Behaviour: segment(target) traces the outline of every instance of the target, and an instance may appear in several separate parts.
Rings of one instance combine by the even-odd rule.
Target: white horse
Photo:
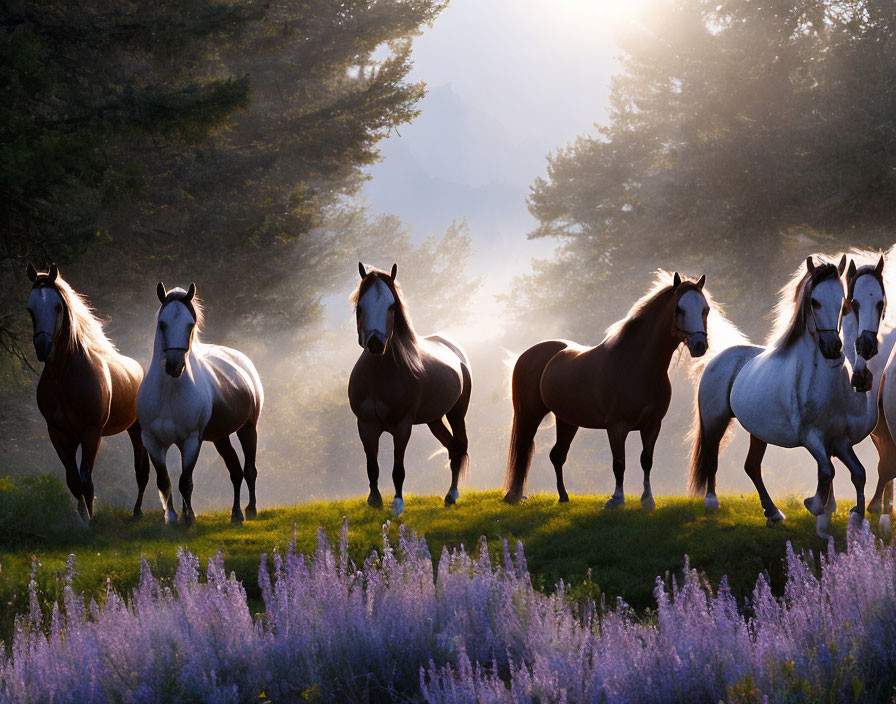
[[[203,440],[212,441],[225,462],[234,488],[232,522],[243,521],[243,513],[240,508],[240,489],[244,477],[250,494],[245,516],[251,519],[256,515],[255,483],[257,474],[255,463],[258,420],[263,406],[263,391],[261,381],[251,361],[240,352],[226,347],[199,343],[198,334],[202,319],[202,310],[195,296],[195,285],[191,283],[187,292],[178,287],[167,292],[160,281],[156,290],[161,306],[158,311],[152,363],[140,388],[137,400],[137,412],[142,428],[142,438],[157,473],[157,483],[168,523],[179,520],[173,506],[172,490],[166,464],[167,451],[173,443],[180,449],[183,469],[178,487],[183,499],[183,516],[186,523],[195,518],[191,503],[193,484],[192,475]],[[229,437],[235,432],[243,448],[244,468],[240,464]]]
[[[858,518],[864,517],[865,470],[852,448],[870,433],[878,419],[872,393],[859,393],[851,387],[851,371],[846,364],[840,332],[843,312],[849,310],[841,277],[846,267],[847,258],[844,254],[836,266],[828,260],[816,265],[811,256],[782,291],[777,310],[778,320],[768,347],[745,345],[728,348],[708,365],[700,381],[697,398],[698,411],[691,467],[691,489],[706,492],[705,503],[710,508],[719,506],[714,487],[719,450],[732,418],[737,418],[752,437],[744,469],[756,486],[769,525],[782,521],[786,516],[775,506],[762,481],[761,462],[768,444],[806,448],[818,464],[817,492],[803,502],[817,520],[817,533],[826,537],[835,503],[832,488],[834,470],[831,458],[838,457],[848,467],[858,497],[853,512]],[[861,276],[856,286],[862,301],[853,300],[857,322],[849,336],[848,349],[859,347],[859,353],[870,353],[867,331],[876,340],[880,319],[877,301],[883,297],[882,287],[872,286],[871,277]]]

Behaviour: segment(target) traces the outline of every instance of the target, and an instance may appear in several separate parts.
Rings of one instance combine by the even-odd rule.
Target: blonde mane
[[[55,287],[62,300],[68,320],[62,331],[66,336],[66,345],[69,350],[80,348],[86,351],[116,354],[118,349],[106,336],[100,321],[94,314],[82,296],[76,291],[58,274],[56,278],[49,286]]]
[[[749,344],[748,340],[726,316],[722,307],[715,300],[708,288],[705,285],[701,291],[709,307],[707,323],[707,338],[708,346],[707,353],[702,357],[692,360],[693,364],[703,367],[721,351],[735,345]],[[653,306],[660,303],[664,294],[671,293],[674,273],[660,268],[654,272],[654,280],[648,291],[634,303],[624,318],[610,325],[605,332],[605,342],[615,340],[627,324],[644,317]],[[682,283],[695,281],[683,278]]]

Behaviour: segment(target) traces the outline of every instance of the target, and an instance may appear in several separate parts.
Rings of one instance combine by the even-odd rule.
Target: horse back
[[[420,351],[423,364],[423,372],[420,377],[414,413],[414,423],[431,422],[440,418],[450,411],[465,392],[465,381],[470,378],[470,371],[467,359],[460,346],[448,339],[438,335],[432,335],[423,339],[420,346]]]
[[[203,430],[203,440],[216,441],[228,436],[248,424],[256,425],[263,406],[263,390],[260,379],[252,362],[244,355],[236,350],[224,346],[208,345],[200,359],[210,383],[212,405],[210,417]]]

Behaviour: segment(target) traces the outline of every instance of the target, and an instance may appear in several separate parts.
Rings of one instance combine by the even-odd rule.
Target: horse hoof
[[[238,524],[244,522],[244,516],[241,510],[237,509],[232,511],[231,520],[231,524]]]
[[[604,508],[607,509],[613,509],[622,508],[625,503],[624,497],[614,497],[609,500],[605,503]]]
[[[848,521],[848,531],[863,530],[866,526],[870,526],[864,516],[864,512],[860,512],[857,507],[853,507],[850,511]]]
[[[391,508],[392,513],[396,516],[400,516],[404,510],[404,502],[402,498],[396,497],[393,501]]]
[[[718,498],[716,494],[706,494],[704,501],[705,508],[708,510],[715,510],[719,508],[720,504]]]
[[[245,510],[245,516],[247,520],[252,520],[256,519],[257,515],[257,511],[255,507],[251,507],[247,506]]]
[[[648,496],[642,496],[641,500],[641,504],[643,509],[648,512],[652,512],[656,509],[656,504],[654,499],[652,495]]]
[[[831,537],[831,514],[822,513],[816,517],[816,532],[819,537],[826,540]]]
[[[569,498],[568,493],[564,492],[559,494],[558,501],[560,503],[568,503],[570,499]]]
[[[178,518],[178,514],[173,510],[169,510],[166,514],[166,523],[171,524],[177,524],[179,519]]]
[[[504,496],[503,501],[508,504],[513,505],[519,503],[523,499],[522,495],[514,492],[509,492]]]
[[[773,527],[781,523],[786,519],[786,515],[783,512],[776,508],[774,513],[770,515],[766,516],[767,520],[767,527]]]
[[[815,496],[804,499],[804,505],[807,510],[813,515],[817,517],[825,513],[824,506],[823,504],[819,506],[816,502],[816,497]]]
[[[143,513],[141,508],[135,507],[133,510],[133,514],[132,516],[134,520],[138,520],[142,518]]]
[[[456,503],[459,498],[459,493],[457,489],[450,489],[446,495],[444,501],[445,507],[448,507],[456,504]]]
[[[383,507],[383,503],[381,495],[379,493],[375,494],[372,493],[368,496],[367,501],[368,505],[376,509],[380,509]]]
[[[879,521],[879,528],[881,532],[885,534],[889,534],[891,530],[891,519],[889,514],[881,514]]]

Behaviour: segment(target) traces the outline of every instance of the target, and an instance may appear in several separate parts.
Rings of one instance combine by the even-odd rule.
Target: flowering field
[[[562,582],[550,596],[533,588],[522,547],[504,544],[500,560],[491,559],[484,539],[474,553],[443,550],[435,568],[426,542],[406,527],[393,547],[384,529],[382,546],[359,565],[349,558],[347,524],[334,550],[321,530],[316,552],[307,558],[294,550],[261,558],[258,575],[265,608],[264,616],[252,616],[242,584],[224,570],[220,556],[210,559],[201,579],[198,559],[182,550],[173,583],[161,585],[144,561],[138,585],[126,599],[110,590],[102,608],[78,596],[70,585],[78,563],[69,565],[63,599],[47,618],[39,607],[33,583],[31,611],[20,617],[11,643],[0,655],[0,702],[308,701],[551,702],[762,702],[879,701],[892,697],[896,673],[896,551],[879,547],[869,532],[852,534],[847,553],[830,552],[822,558],[820,571],[788,550],[784,596],[776,599],[762,576],[756,581],[747,616],[723,584],[715,593],[694,570],[686,568],[680,581],[656,582],[657,608],[652,618],[639,617],[621,602],[608,607],[568,597]]]

